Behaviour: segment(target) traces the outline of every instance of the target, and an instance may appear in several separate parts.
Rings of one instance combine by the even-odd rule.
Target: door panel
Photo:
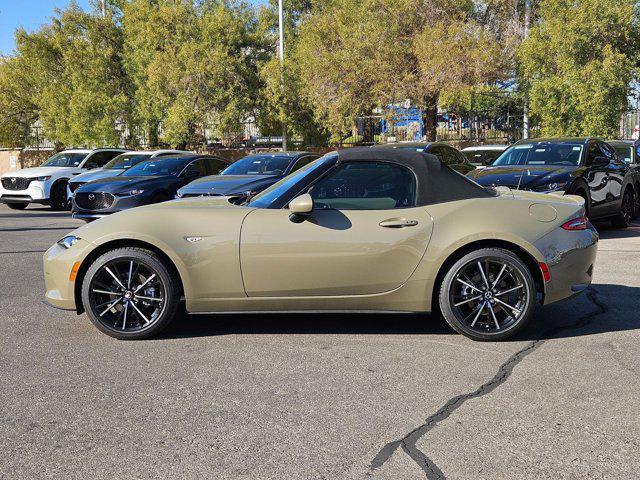
[[[291,222],[287,209],[256,209],[246,217],[242,227],[240,253],[243,278],[246,292],[249,297],[272,296],[304,296],[325,295],[329,296],[375,294],[393,290],[408,280],[426,251],[432,231],[431,217],[424,207],[384,210],[314,210],[310,218],[300,223]],[[387,220],[387,226],[379,225]]]

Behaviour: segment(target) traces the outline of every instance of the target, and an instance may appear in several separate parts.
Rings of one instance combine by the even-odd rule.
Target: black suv
[[[541,138],[518,141],[510,147],[488,167],[470,172],[467,176],[484,186],[504,186],[512,188],[547,193],[554,192],[578,195],[584,198],[587,215],[593,220],[610,219],[615,227],[625,228],[629,225],[635,213],[634,200],[636,196],[632,170],[629,164],[619,159],[614,148],[603,140],[596,138]]]

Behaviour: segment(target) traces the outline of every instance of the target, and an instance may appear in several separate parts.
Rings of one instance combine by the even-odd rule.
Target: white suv
[[[69,210],[69,203],[67,199],[67,183],[74,176],[103,166],[114,157],[126,151],[122,149],[93,149],[83,149],[65,150],[50,157],[40,167],[28,168],[13,172],[4,173],[0,180],[0,202],[5,203],[12,209],[24,209],[30,203],[37,203],[49,205],[56,210]]]

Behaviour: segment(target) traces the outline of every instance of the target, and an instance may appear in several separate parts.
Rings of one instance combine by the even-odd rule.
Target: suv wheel
[[[50,204],[52,209],[58,211],[63,211],[70,210],[70,204],[67,197],[66,186],[66,182],[59,182],[54,184],[51,191],[50,200]]]
[[[624,193],[621,204],[620,212],[617,216],[612,219],[612,223],[613,227],[618,228],[626,228],[630,225],[632,220],[634,216],[635,208],[634,195],[630,189],[626,189]]]

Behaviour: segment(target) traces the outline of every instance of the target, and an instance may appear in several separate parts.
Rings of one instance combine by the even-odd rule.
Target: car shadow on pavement
[[[440,318],[429,314],[352,313],[299,313],[293,314],[261,313],[239,314],[217,314],[181,315],[159,338],[167,339],[240,334],[292,334],[311,335],[315,334],[410,335],[451,335],[456,333]],[[640,329],[640,311],[638,307],[640,296],[640,287],[606,284],[596,284],[589,291],[569,300],[538,309],[530,324],[523,331],[508,341],[525,341],[573,337]]]
[[[640,237],[640,220],[634,220],[628,228],[615,228],[608,222],[595,222],[594,224],[600,236],[600,239],[616,239]]]

